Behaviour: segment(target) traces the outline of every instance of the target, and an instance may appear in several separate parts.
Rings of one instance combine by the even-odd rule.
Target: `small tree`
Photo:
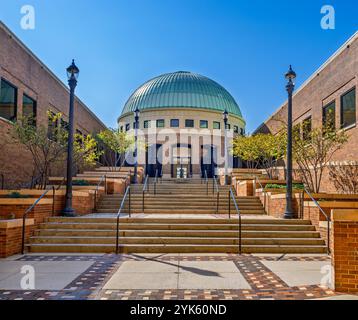
[[[329,173],[330,179],[334,185],[337,190],[338,191],[345,194],[358,194],[358,161],[352,161],[345,163],[331,163],[328,168],[329,168]]]
[[[285,153],[285,142],[284,135],[280,134],[276,135],[268,134],[257,134],[257,135],[245,137],[238,137],[234,139],[232,152],[234,156],[239,157],[243,160],[247,162],[249,168],[256,168],[259,166],[265,169],[268,175],[271,179],[275,178],[275,171],[276,165],[278,160],[282,159]]]
[[[124,156],[132,147],[133,149],[134,141],[134,137],[130,136],[125,132],[123,132],[118,129],[109,128],[109,129],[102,131],[97,135],[97,139],[102,148],[104,148],[103,157],[104,164],[109,167],[114,171],[118,165],[118,155]]]
[[[46,189],[48,178],[52,168],[57,167],[63,169],[67,153],[67,147],[68,131],[64,128],[55,125],[50,137],[48,128],[42,125],[34,126],[32,116],[20,118],[10,129],[9,135],[12,143],[23,145],[25,149],[29,151],[32,156],[33,164],[33,181],[40,188]],[[90,135],[86,137],[80,135],[76,135],[74,143],[74,164],[84,163],[88,165],[92,165],[99,155],[97,151],[97,143]],[[61,113],[55,114],[48,113],[49,122],[57,123],[61,117]],[[33,182],[30,186],[33,187]]]
[[[311,129],[310,123],[304,122],[302,125],[303,135],[296,125],[293,131],[293,157],[298,167],[296,171],[300,177],[312,192],[319,193],[323,174],[327,166],[336,152],[341,149],[348,139],[347,135],[344,131],[335,129],[331,126],[326,126],[322,128],[317,128]]]
[[[237,136],[233,141],[232,153],[235,157],[239,157],[240,158],[244,161],[246,161],[248,167],[251,169],[257,168],[259,163],[260,155],[260,150],[255,136]]]

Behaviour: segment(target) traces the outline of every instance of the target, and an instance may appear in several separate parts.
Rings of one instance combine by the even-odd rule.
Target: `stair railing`
[[[157,193],[157,189],[158,179],[159,171],[157,168],[156,170],[154,182],[154,195],[158,194]]]
[[[5,178],[4,174],[2,173],[0,174],[1,180],[1,190],[4,190]]]
[[[262,190],[264,197],[264,209],[266,213],[266,203],[268,198],[268,194],[264,187],[263,186],[259,178],[257,177],[259,176],[255,176],[255,182],[254,187],[255,197],[256,195],[256,188],[257,182],[260,186],[260,187]]]
[[[142,211],[144,214],[145,208],[145,193],[148,192],[149,192],[149,182],[148,184],[149,179],[149,175],[147,174],[145,179],[142,191]]]
[[[228,206],[229,214],[229,219],[231,219],[231,201],[233,201],[238,216],[239,222],[239,254],[242,254],[242,221],[241,212],[238,206],[237,201],[234,195],[234,193],[232,187],[230,187],[229,196]]]
[[[125,202],[128,197],[129,201],[129,209],[128,213],[130,218],[131,216],[131,186],[128,186],[122,200],[117,216],[116,233],[116,254],[120,253],[119,252],[119,226],[120,216],[124,206]]]
[[[219,206],[220,196],[220,192],[217,181],[217,177],[215,176],[214,175],[213,182],[213,194],[214,196],[216,191],[216,214],[220,213],[219,212]]]
[[[26,219],[28,215],[37,205],[49,192],[52,189],[48,189],[26,210],[23,216],[22,234],[22,238],[21,253],[24,254],[25,242],[26,221]]]
[[[208,177],[207,170],[205,170],[204,173],[205,180],[207,192],[207,195],[209,195],[209,181]]]
[[[63,178],[62,182],[56,187],[54,186],[52,186],[52,196],[53,200],[52,209],[52,216],[56,215],[55,214],[55,201],[56,191],[60,190],[60,189],[64,184],[66,180],[66,178]]]
[[[107,194],[107,176],[105,175],[103,175],[100,180],[96,187],[95,191],[94,200],[94,209],[96,212],[97,206],[97,199],[99,191],[100,186],[104,183],[104,186],[105,194]]]
[[[327,223],[327,252],[328,256],[331,252],[330,247],[330,229],[331,219],[329,215],[325,212],[319,204],[318,202],[307,189],[305,186],[304,189],[302,196],[304,202],[304,193],[306,193],[326,219]]]

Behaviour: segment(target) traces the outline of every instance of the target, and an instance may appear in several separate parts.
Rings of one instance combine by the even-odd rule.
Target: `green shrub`
[[[76,180],[74,181],[73,181],[72,185],[75,186],[90,186],[91,184],[86,180]]]
[[[29,195],[25,195],[18,192],[13,192],[5,196],[5,198],[22,199],[20,198],[31,198],[31,196]]]
[[[267,184],[265,187],[265,189],[286,189],[287,187],[286,185],[274,184]],[[304,189],[304,185],[302,184],[293,184],[293,189],[299,190],[303,190]]]

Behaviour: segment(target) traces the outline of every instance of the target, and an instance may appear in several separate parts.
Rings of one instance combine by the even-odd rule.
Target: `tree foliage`
[[[32,155],[33,165],[33,179],[31,187],[35,184],[40,188],[46,188],[48,182],[48,178],[53,168],[64,169],[67,155],[67,151],[68,131],[61,126],[54,126],[50,135],[48,129],[43,125],[34,126],[33,116],[19,118],[10,129],[11,143],[23,145]],[[74,138],[74,165],[94,165],[100,154],[98,151],[96,140],[90,135],[84,136],[77,133]],[[60,113],[56,114],[48,113],[49,122],[56,124],[62,116]]]
[[[121,155],[121,158],[125,158],[126,153],[133,149],[134,143],[134,137],[130,135],[126,132],[123,132],[118,129],[109,128],[109,129],[102,131],[97,135],[97,139],[101,147],[105,150],[103,154],[103,158],[105,165],[113,169],[114,170],[119,165],[117,155]]]
[[[242,159],[247,162],[249,168],[256,168],[260,166],[265,169],[269,177],[273,179],[275,175],[275,169],[277,161],[283,158],[285,154],[285,142],[284,135],[280,134],[276,135],[268,134],[259,134],[251,136],[243,137],[241,136],[234,139],[233,144],[233,155]]]
[[[318,127],[313,129],[305,127],[310,125],[303,121],[302,130],[296,125],[293,131],[293,158],[298,168],[296,171],[305,184],[307,185],[311,192],[319,193],[323,174],[327,166],[336,152],[341,149],[348,140],[347,134],[342,130],[338,130],[331,126]]]

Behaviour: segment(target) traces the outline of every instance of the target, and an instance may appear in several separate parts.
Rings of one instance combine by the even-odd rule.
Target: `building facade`
[[[358,101],[356,92],[358,84],[358,31],[304,83],[295,93],[293,99],[293,122],[295,126],[306,122],[305,128],[314,128],[321,127],[328,121],[333,121],[329,123],[335,127],[346,131],[349,137],[348,143],[333,156],[332,164],[342,164],[353,161],[358,161],[358,134],[357,121],[358,117],[357,104]],[[281,120],[285,121],[287,118],[287,103],[285,103],[268,119],[254,132],[257,133],[276,133],[282,128],[282,124]],[[326,169],[322,183],[322,191],[332,192],[336,191],[334,186],[330,180]]]
[[[219,168],[225,167],[225,130],[227,135],[228,146],[233,136],[245,133],[245,123],[238,105],[235,100],[226,89],[214,81],[201,75],[184,71],[181,71],[162,75],[150,80],[138,88],[130,97],[123,109],[122,114],[118,120],[120,131],[131,131],[135,129],[134,112],[138,109],[140,113],[138,132],[146,146],[146,150],[139,155],[139,164],[144,166],[149,176],[155,176],[157,171],[167,177],[184,178],[203,175],[206,170],[209,177],[214,176]],[[239,166],[238,160],[230,161],[229,155],[227,167]],[[228,114],[227,131],[225,128],[223,116],[225,110]]]
[[[1,81],[0,102],[0,135],[1,139],[0,148],[0,173],[5,179],[4,187],[15,187],[31,180],[33,166],[31,155],[22,147],[5,144],[7,132],[14,122],[23,116],[35,115],[35,126],[49,126],[48,112],[61,113],[62,118],[58,125],[67,125],[69,108],[69,91],[66,85],[59,80],[6,26],[0,22],[0,77]],[[106,127],[85,104],[76,97],[75,104],[75,129],[78,133],[87,134],[98,132]]]

